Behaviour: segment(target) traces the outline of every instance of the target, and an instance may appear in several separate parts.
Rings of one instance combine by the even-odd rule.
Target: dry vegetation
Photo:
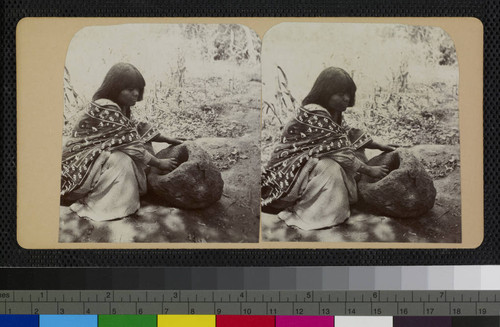
[[[399,38],[408,45],[417,45],[425,61],[417,63],[411,63],[402,59],[398,66],[392,68],[385,80],[377,82],[369,88],[361,83],[362,87],[358,87],[355,107],[348,109],[344,116],[348,124],[366,131],[376,139],[391,144],[407,147],[424,144],[443,145],[459,145],[458,110],[458,80],[452,76],[436,80],[429,79],[425,83],[413,78],[412,72],[433,69],[450,70],[457,69],[456,54],[452,43],[445,37],[436,37],[436,32],[431,29],[415,26],[402,26],[395,29],[388,29],[381,32],[383,39],[393,38],[399,33]],[[273,99],[264,99],[262,126],[262,165],[267,163],[275,141],[279,139],[280,131],[284,124],[292,118],[301,101],[294,97],[295,90],[291,90],[286,72],[283,67],[277,66],[275,76],[275,91]],[[440,178],[447,175],[460,165],[459,158],[454,156],[437,161],[422,161],[433,178]],[[356,83],[363,82],[355,80],[360,72],[350,71]],[[325,62],[324,67],[330,66]]]
[[[260,58],[260,38],[247,27],[240,25],[181,25],[180,30],[185,41],[185,47],[176,52],[176,57],[169,60],[167,73],[162,80],[147,81],[143,101],[136,104],[132,111],[133,120],[148,122],[169,136],[190,139],[222,137],[223,138],[238,138],[249,132],[257,133],[258,121],[249,122],[241,119],[241,116],[234,113],[260,109],[260,96],[259,92],[260,74],[259,68]],[[64,85],[65,95],[64,128],[63,135],[68,135],[76,121],[88,102],[87,97],[82,96],[73,88],[69,71],[65,68]],[[239,155],[240,149],[233,149],[228,153],[213,153],[213,157],[220,168],[227,169],[244,155]]]

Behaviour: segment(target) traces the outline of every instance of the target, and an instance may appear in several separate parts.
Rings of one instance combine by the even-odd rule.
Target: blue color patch
[[[39,325],[39,316],[37,315],[0,315],[0,326],[5,327],[38,327]]]

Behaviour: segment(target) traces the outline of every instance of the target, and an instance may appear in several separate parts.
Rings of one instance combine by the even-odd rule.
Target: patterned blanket
[[[90,103],[84,115],[82,116],[73,129],[71,137],[65,145],[63,149],[62,164],[61,187],[61,196],[67,194],[80,186],[87,176],[95,161],[103,151],[112,150],[115,148],[129,144],[142,143],[147,142],[159,134],[159,132],[145,123],[135,123],[123,114],[119,106],[112,101],[101,99]]]
[[[348,149],[356,150],[372,140],[367,134],[355,129],[350,129],[346,124],[340,125],[334,122],[327,110],[317,105],[308,105],[307,108],[300,108],[296,117],[284,127],[280,142],[275,148],[268,164],[262,174],[261,205],[266,206],[283,197],[291,190],[298,177],[301,170],[310,158]]]

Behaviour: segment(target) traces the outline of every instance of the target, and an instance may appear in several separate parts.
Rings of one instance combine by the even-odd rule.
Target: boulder
[[[171,172],[164,175],[156,168],[152,167],[147,176],[149,189],[153,191],[155,195],[169,205],[180,208],[189,209],[194,209],[205,208],[218,201],[222,197],[224,183],[220,172],[213,163],[209,154],[193,142],[185,142],[182,144],[169,147],[158,152],[156,156],[161,159],[170,158],[175,158],[179,162],[179,166]]]
[[[363,175],[358,183],[358,192],[360,200],[376,212],[389,216],[403,218],[417,217],[429,211],[434,205],[436,195],[436,191],[432,179],[425,169],[421,162],[407,150],[403,149],[398,149],[395,151],[381,154],[368,161],[367,164],[372,166],[387,165],[390,171],[388,175],[381,179],[375,179],[369,176]]]

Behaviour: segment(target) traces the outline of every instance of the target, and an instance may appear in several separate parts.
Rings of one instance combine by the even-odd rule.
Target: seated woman
[[[61,186],[61,201],[72,203],[70,209],[81,217],[85,217],[98,221],[110,220],[125,217],[137,211],[140,206],[140,196],[147,192],[147,183],[145,171],[147,166],[156,167],[166,174],[177,167],[177,162],[173,159],[158,159],[145,148],[150,146],[150,141],[171,143],[180,145],[181,141],[166,137],[146,123],[137,123],[131,120],[131,108],[138,101],[142,101],[145,83],[143,76],[132,64],[118,63],[109,70],[101,86],[94,95],[93,99],[75,125],[70,138],[63,147]]]
[[[378,149],[384,151],[394,151],[393,147],[376,143],[366,134],[356,129],[348,127],[342,120],[342,114],[347,108],[354,106],[356,86],[349,74],[340,68],[331,67],[322,71],[316,80],[311,90],[304,100],[295,118],[284,126],[279,145],[275,147],[270,160],[262,175],[262,211],[280,211],[277,216],[288,225],[310,230],[330,227],[343,223],[350,215],[350,204],[357,202],[357,189],[355,177],[358,173],[380,178],[388,174],[388,168],[384,166],[369,166],[365,164],[364,148]]]

